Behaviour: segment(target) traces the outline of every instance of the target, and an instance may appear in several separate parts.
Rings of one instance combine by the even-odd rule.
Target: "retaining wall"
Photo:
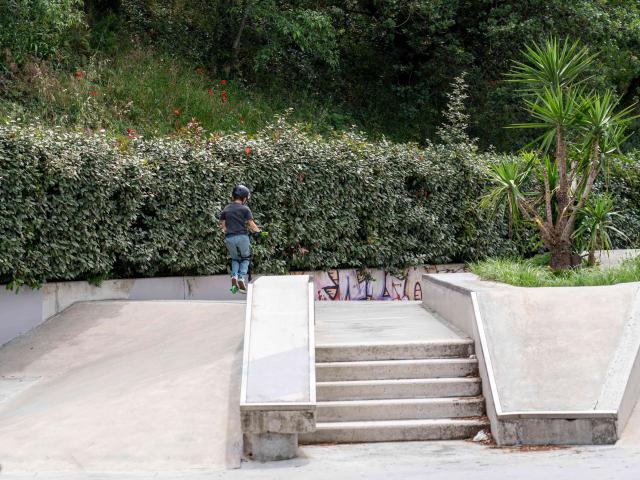
[[[0,285],[0,346],[35,327],[48,318],[59,313],[74,303],[81,301],[110,300],[197,300],[244,301],[242,294],[232,294],[229,289],[229,277],[225,275],[207,276],[165,277],[136,279],[106,280],[97,287],[85,281],[51,282],[36,290],[23,287],[17,294]],[[455,272],[465,270],[462,264],[445,265],[433,265],[410,269],[405,278],[395,277],[381,270],[372,269],[365,273],[350,269],[333,270],[326,272],[301,272],[313,276],[316,300],[422,300],[421,278],[424,273]]]

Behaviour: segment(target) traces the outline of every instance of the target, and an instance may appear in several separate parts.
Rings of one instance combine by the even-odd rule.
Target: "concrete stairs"
[[[485,415],[485,407],[472,341],[464,339],[435,341],[366,345],[321,345],[316,347],[317,413],[316,432],[300,435],[300,443],[333,443],[463,439],[471,437],[480,430],[489,426]]]

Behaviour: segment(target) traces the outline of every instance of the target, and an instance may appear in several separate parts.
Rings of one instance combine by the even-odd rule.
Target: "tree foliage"
[[[448,85],[463,72],[467,72],[470,137],[479,139],[480,147],[494,145],[506,151],[534,138],[526,131],[506,132],[501,125],[521,122],[525,116],[517,102],[519,86],[501,81],[512,61],[519,58],[523,43],[542,42],[551,34],[576,39],[600,56],[598,65],[585,76],[588,88],[610,89],[620,97],[623,106],[632,104],[640,91],[640,3],[611,0],[510,0],[492,3],[484,0],[395,0],[380,2],[357,0],[315,2],[308,0],[198,0],[184,1],[100,0],[84,1],[88,19],[84,19],[77,0],[47,2],[36,0],[6,0],[1,11],[0,47],[15,60],[24,61],[28,56],[67,53],[77,65],[93,52],[84,48],[64,48],[73,36],[83,33],[90,38],[85,43],[101,49],[122,49],[131,44],[154,48],[205,67],[216,77],[246,82],[273,95],[289,97],[293,108],[297,97],[311,96],[336,113],[329,121],[338,128],[357,124],[372,134],[402,140],[422,141],[435,138],[447,100]],[[85,31],[76,27],[84,20],[91,26]],[[125,40],[110,42],[115,31]]]
[[[74,44],[74,34],[84,26],[85,19],[82,0],[3,0],[0,5],[0,68],[15,68],[15,65],[25,62],[29,57],[49,58],[69,50]]]

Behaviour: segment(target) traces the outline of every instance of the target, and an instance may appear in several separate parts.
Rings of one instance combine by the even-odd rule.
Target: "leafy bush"
[[[534,260],[506,259],[490,259],[471,264],[471,270],[485,280],[494,281],[517,286],[532,287],[588,286],[609,285],[621,283],[640,281],[640,256],[625,260],[615,267],[607,268],[592,267],[575,270],[555,271],[548,267],[541,265]]]
[[[487,255],[509,254],[513,249],[504,224],[481,216],[475,208],[482,187],[477,166],[487,160],[473,148],[462,145],[433,145],[423,150],[412,144],[368,143],[354,133],[326,140],[306,134],[280,120],[254,137],[239,134],[200,140],[195,124],[181,139],[114,138],[7,124],[0,127],[0,280],[34,285],[46,280],[65,280],[115,276],[148,276],[170,274],[211,274],[227,271],[227,255],[216,219],[234,184],[243,181],[254,191],[252,206],[257,222],[272,233],[266,240],[255,245],[254,258],[257,270],[268,272],[345,267],[382,267],[394,270],[426,263],[479,259]]]
[[[13,63],[21,64],[30,56],[41,58],[52,57],[63,49],[68,49],[74,38],[74,34],[78,28],[83,26],[85,20],[82,1],[78,0],[6,0],[0,3],[0,53],[0,67]]]

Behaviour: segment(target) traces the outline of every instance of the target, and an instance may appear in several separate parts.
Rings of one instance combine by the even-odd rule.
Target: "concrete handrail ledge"
[[[628,414],[629,406],[635,403],[630,397],[639,390],[628,385],[633,376],[638,377],[638,362],[625,361],[627,371],[617,373],[618,377],[626,377],[618,382],[626,386],[625,397],[598,407],[599,402],[595,401],[592,409],[551,410],[547,409],[504,409],[501,392],[496,377],[495,358],[492,352],[496,342],[510,339],[489,339],[478,296],[499,290],[505,298],[522,288],[482,281],[473,274],[457,274],[441,275],[425,274],[423,278],[424,305],[475,339],[480,371],[483,382],[483,390],[487,403],[487,414],[491,423],[492,434],[499,445],[525,444],[573,444],[614,443],[621,432]],[[632,351],[630,360],[636,359],[635,351]],[[629,363],[634,364],[635,370],[630,371]],[[622,404],[627,405],[622,413]],[[502,391],[505,386],[503,377]],[[604,392],[607,386],[601,386]]]
[[[314,290],[310,275],[297,275],[293,276],[264,276],[249,285],[247,296],[240,408],[246,455],[258,461],[268,461],[289,459],[297,456],[298,434],[314,431],[316,406],[314,315]]]

